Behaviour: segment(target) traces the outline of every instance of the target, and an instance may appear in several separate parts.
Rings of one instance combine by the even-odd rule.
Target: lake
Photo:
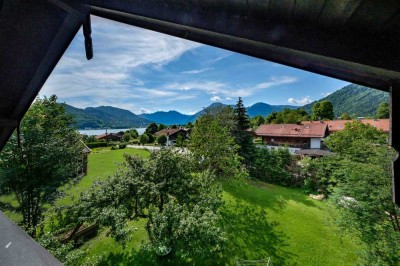
[[[89,136],[91,136],[96,135],[94,136],[100,135],[106,133],[106,130],[104,129],[94,129],[92,130],[77,130],[81,133],[79,134],[85,134]],[[116,133],[121,131],[125,131],[124,132],[129,129],[107,129],[107,133]],[[139,135],[143,134],[144,133],[146,128],[134,128],[138,131]]]

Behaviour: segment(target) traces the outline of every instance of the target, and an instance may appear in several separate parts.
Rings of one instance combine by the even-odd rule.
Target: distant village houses
[[[176,140],[180,134],[184,139],[185,139],[189,137],[190,129],[184,128],[166,128],[168,129],[163,129],[159,131],[158,131],[154,134],[158,137],[162,135],[165,135],[167,138],[166,146],[171,146],[175,145],[176,141]]]
[[[122,140],[122,138],[124,134],[124,132],[120,131],[122,132],[114,133],[107,133],[96,136],[97,141],[98,140],[113,141],[118,141]]]
[[[268,148],[272,149],[278,146],[286,146],[292,154],[303,155],[314,157],[332,155],[332,153],[324,146],[323,141],[328,135],[343,130],[347,122],[351,124],[352,120],[329,120],[327,121],[304,121],[298,124],[270,124],[260,125],[254,133],[255,137],[261,137],[263,144]],[[368,124],[386,133],[389,133],[389,119],[361,119],[357,121]]]

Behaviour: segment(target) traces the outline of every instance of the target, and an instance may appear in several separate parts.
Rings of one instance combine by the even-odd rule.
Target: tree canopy
[[[388,102],[382,102],[379,106],[376,112],[376,118],[381,119],[386,119],[390,117],[389,104]]]
[[[65,114],[64,106],[57,103],[57,97],[53,95],[49,98],[37,98],[21,122],[21,140],[19,146],[18,137],[15,132],[0,154],[0,194],[14,192],[19,204],[19,209],[23,217],[22,224],[33,237],[36,232],[36,228],[43,218],[44,206],[53,202],[59,193],[58,188],[64,184],[78,177],[83,155],[83,147],[78,132],[71,126],[74,121],[72,116]]]
[[[294,124],[303,121],[309,120],[309,116],[305,110],[301,108],[296,109],[292,109],[286,108],[280,112],[273,112],[266,117],[265,122],[269,124]]]
[[[213,171],[217,176],[230,177],[235,176],[236,171],[240,166],[240,158],[237,153],[238,147],[233,136],[231,134],[231,129],[235,122],[234,120],[224,119],[228,116],[229,118],[232,113],[231,108],[214,113],[208,112],[197,120],[192,130],[191,135],[189,149],[201,163],[201,168],[205,170],[207,169]]]
[[[326,119],[330,120],[334,119],[334,114],[333,107],[332,103],[328,100],[325,100],[315,103],[312,109],[312,119],[315,120],[322,120]]]

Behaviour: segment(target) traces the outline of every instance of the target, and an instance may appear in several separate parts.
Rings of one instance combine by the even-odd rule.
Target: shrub
[[[144,144],[148,143],[149,139],[148,135],[146,134],[142,134],[140,137],[140,143],[144,145]]]
[[[128,142],[131,144],[140,144],[140,140],[136,138],[134,139],[132,139]]]
[[[124,138],[122,139],[126,142],[130,142],[129,141],[131,138],[131,134],[127,133],[125,133],[122,138]]]
[[[167,141],[167,137],[164,135],[160,135],[157,140],[158,144],[162,146],[165,146]]]
[[[148,142],[146,143],[154,143],[155,139],[155,136],[153,134],[147,133],[146,134],[148,137]]]
[[[266,148],[256,148],[256,158],[252,166],[251,175],[256,178],[270,183],[286,186],[294,186],[293,178],[292,178],[287,169],[290,164],[292,160],[291,156],[287,148],[279,148],[276,150],[270,150]]]
[[[117,145],[112,145],[111,150],[115,150],[120,149],[119,145],[115,144]]]
[[[85,144],[90,148],[106,147],[107,147],[107,142],[90,142]]]
[[[119,145],[119,149],[125,149],[127,145],[127,143],[123,142],[122,141]]]

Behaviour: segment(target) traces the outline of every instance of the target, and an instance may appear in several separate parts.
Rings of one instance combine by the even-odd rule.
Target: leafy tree
[[[167,142],[167,137],[164,135],[160,135],[157,139],[157,143],[162,146],[165,146]]]
[[[145,133],[149,134],[153,134],[157,132],[159,129],[157,128],[159,128],[156,123],[152,122],[154,123],[152,123],[146,128]]]
[[[326,119],[330,120],[334,119],[334,115],[333,106],[331,102],[327,100],[326,100],[319,102],[315,103],[312,109],[313,112],[312,117],[313,120],[321,120]]]
[[[381,119],[386,119],[390,117],[389,104],[388,102],[382,102],[379,106],[376,112],[376,118]]]
[[[125,132],[130,134],[132,139],[134,139],[138,138],[139,135],[137,130],[135,129],[130,129]]]
[[[127,133],[125,133],[122,138],[124,138],[122,139],[126,142],[130,142],[129,141],[131,138],[131,134]]]
[[[332,151],[337,152],[341,154],[349,154],[361,156],[357,158],[362,160],[370,155],[367,144],[364,148],[356,150],[359,146],[355,144],[371,143],[385,145],[383,144],[387,144],[387,140],[388,136],[382,131],[378,130],[372,126],[367,124],[364,124],[359,121],[354,121],[351,123],[345,123],[345,129],[341,131],[335,133],[326,138],[325,143]]]
[[[158,127],[158,131],[168,128],[163,124],[159,124]]]
[[[204,170],[208,169],[214,172],[216,175],[226,177],[233,177],[240,166],[240,158],[237,153],[238,147],[227,126],[223,126],[220,122],[220,118],[210,113],[207,113],[199,118],[198,118],[193,129],[192,129],[189,148],[197,160],[201,162],[201,168]]]
[[[250,172],[251,176],[264,181],[270,183],[287,186],[293,186],[293,180],[290,175],[287,169],[292,160],[291,156],[287,148],[280,148],[277,150],[271,150],[264,148],[256,148],[256,153],[255,160],[252,166],[254,166]]]
[[[351,120],[352,119],[350,115],[348,115],[350,114],[346,112],[344,113],[340,116],[340,119],[345,120]]]
[[[194,126],[192,122],[188,122],[186,126],[188,127],[186,128],[190,128],[190,129],[194,127],[192,126]]]
[[[316,164],[316,171],[323,186],[329,185],[328,189],[340,212],[338,222],[346,232],[355,230],[363,244],[363,265],[397,265],[399,261],[400,248],[398,244],[400,240],[400,223],[399,219],[400,209],[392,202],[391,187],[391,164],[396,154],[387,145],[387,138],[386,134],[369,125],[365,125],[358,121],[346,124],[344,130],[333,134],[327,138],[326,143],[329,148],[335,152],[337,156],[314,160]]]
[[[183,147],[184,145],[184,137],[180,134],[178,134],[175,145],[177,146],[175,147]]]
[[[148,142],[146,143],[154,143],[154,142],[156,139],[154,135],[149,133],[146,133],[146,134],[148,137]]]
[[[177,129],[178,127],[178,126],[174,124],[174,125],[171,126],[172,129]]]
[[[79,204],[68,208],[63,215],[66,224],[71,223],[94,222],[105,226],[109,226],[111,235],[122,243],[131,237],[134,232],[127,226],[127,222],[142,217],[148,217],[146,228],[152,248],[160,257],[180,257],[189,261],[195,258],[211,258],[220,252],[225,242],[224,234],[218,227],[219,214],[218,210],[222,203],[220,186],[215,183],[212,175],[208,172],[196,173],[194,166],[197,162],[193,161],[190,155],[176,153],[170,150],[165,149],[151,154],[150,160],[125,154],[126,163],[114,176],[103,181],[96,183],[82,195]]]
[[[143,145],[148,143],[149,139],[148,135],[146,134],[142,134],[140,137],[140,143]]]
[[[57,97],[54,95],[49,98],[37,98],[21,122],[21,144],[18,145],[17,135],[13,134],[11,138],[0,155],[0,193],[14,192],[19,205],[19,210],[23,217],[22,224],[33,237],[36,233],[36,228],[42,220],[45,209],[45,204],[52,204],[59,193],[57,188],[78,177],[78,171],[83,153],[79,133],[72,127],[74,119],[65,113],[64,106],[57,103]]]
[[[233,133],[235,140],[239,147],[238,154],[244,159],[244,163],[248,169],[249,168],[254,159],[255,151],[255,146],[253,142],[253,138],[251,132],[247,131],[250,127],[250,123],[249,118],[246,112],[246,109],[243,104],[241,97],[239,97],[238,101],[235,107],[234,111],[236,123]]]
[[[280,112],[273,112],[266,117],[265,122],[269,124],[292,124],[297,123],[303,121],[309,120],[309,117],[307,112],[303,109],[302,108],[294,109],[285,108]]]
[[[250,124],[253,129],[254,129],[265,123],[265,119],[261,116],[259,115],[254,117],[250,120]]]

